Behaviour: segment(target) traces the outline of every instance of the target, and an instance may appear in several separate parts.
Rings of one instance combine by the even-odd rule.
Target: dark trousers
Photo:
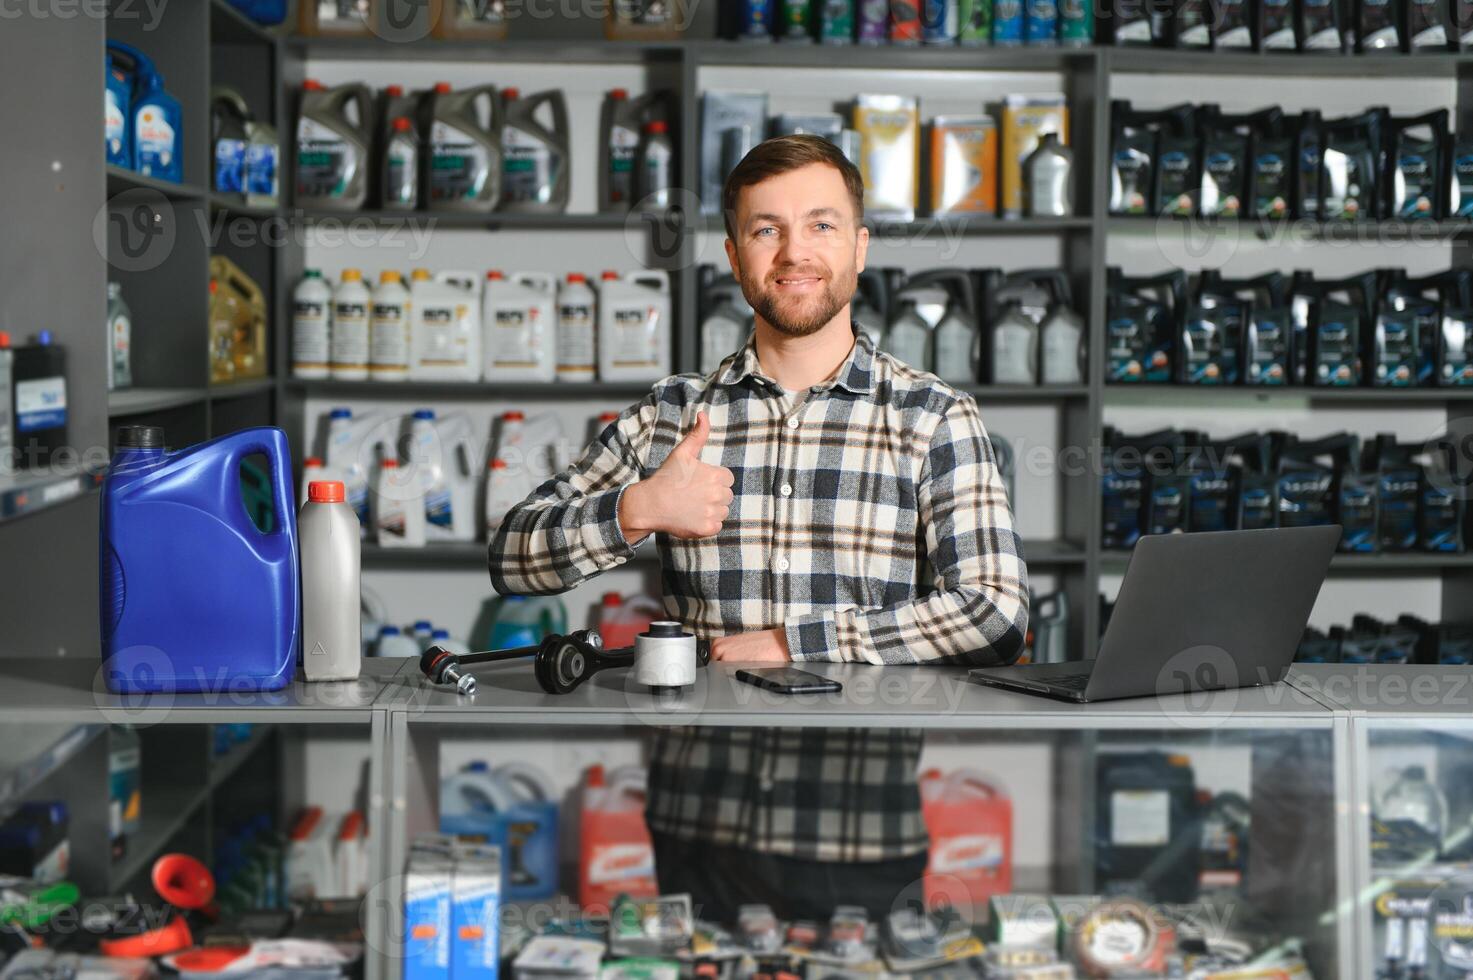
[[[697,918],[731,927],[735,925],[739,905],[759,902],[770,906],[779,921],[806,919],[826,924],[836,905],[857,905],[868,909],[872,922],[881,923],[891,912],[913,906],[919,908],[923,897],[922,880],[927,861],[927,853],[885,861],[848,863],[812,861],[707,844],[652,832],[658,881],[662,895],[690,893]]]

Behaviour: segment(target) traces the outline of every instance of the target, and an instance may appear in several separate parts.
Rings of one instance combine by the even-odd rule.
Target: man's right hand
[[[620,500],[619,523],[627,541],[633,546],[653,532],[664,532],[683,539],[696,539],[714,536],[720,531],[734,497],[734,476],[728,468],[702,463],[699,456],[710,434],[710,423],[706,413],[697,413],[695,424],[653,475],[628,486]]]

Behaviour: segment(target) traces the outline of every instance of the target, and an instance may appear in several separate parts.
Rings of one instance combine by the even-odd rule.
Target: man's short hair
[[[823,137],[809,134],[794,134],[765,140],[752,149],[727,176],[722,193],[722,207],[727,235],[735,241],[735,212],[738,195],[743,188],[755,185],[776,176],[814,164],[828,165],[838,170],[850,195],[857,221],[863,220],[864,211],[862,178],[858,168],[847,159],[835,144]]]

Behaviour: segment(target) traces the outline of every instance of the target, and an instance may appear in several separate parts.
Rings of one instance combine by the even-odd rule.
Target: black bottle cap
[[[156,426],[129,425],[116,428],[116,447],[120,449],[165,449],[164,428]]]

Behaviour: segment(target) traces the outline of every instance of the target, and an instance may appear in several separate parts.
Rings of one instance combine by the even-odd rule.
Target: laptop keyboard
[[[1046,683],[1050,686],[1073,691],[1081,691],[1085,689],[1091,676],[1087,673],[1079,673],[1060,676],[1049,679]]]

